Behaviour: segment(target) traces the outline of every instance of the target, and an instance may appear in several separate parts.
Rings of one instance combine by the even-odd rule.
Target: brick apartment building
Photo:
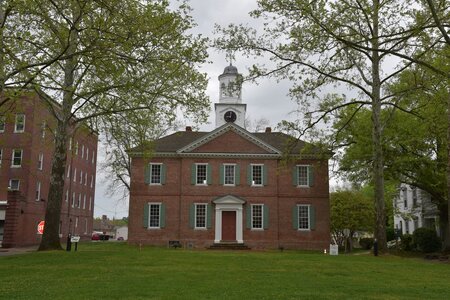
[[[129,242],[135,244],[167,245],[173,240],[186,247],[216,247],[222,245],[243,245],[253,248],[327,249],[330,242],[330,219],[328,175],[328,159],[311,144],[300,141],[292,147],[287,147],[293,140],[291,136],[268,129],[261,133],[251,133],[244,129],[246,104],[242,104],[238,70],[230,64],[219,77],[220,87],[219,103],[215,103],[216,117],[216,129],[210,132],[196,132],[187,127],[185,131],[175,133],[157,140],[151,149],[138,147],[128,151],[132,159],[129,222]],[[287,148],[289,153],[287,161],[283,155]]]
[[[22,96],[8,103],[0,108],[0,239],[2,239],[2,247],[12,247],[36,244],[40,243],[41,236],[37,232],[37,224],[44,219],[49,189],[49,182],[52,156],[54,151],[53,132],[56,122],[46,103],[35,94],[30,92],[25,92]],[[76,129],[67,151],[67,160],[60,227],[60,238],[65,239],[68,233],[79,235],[83,238],[91,237],[92,229],[96,173],[97,135],[85,126],[81,126]],[[54,103],[53,108],[59,109],[58,104]]]

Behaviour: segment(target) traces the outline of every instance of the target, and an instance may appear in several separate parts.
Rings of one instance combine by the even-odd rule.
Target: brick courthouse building
[[[187,127],[186,131],[178,132],[159,139],[154,143],[151,158],[146,157],[145,153],[149,150],[138,147],[128,151],[132,159],[129,223],[129,242],[135,244],[168,245],[170,241],[179,241],[183,247],[216,247],[220,245],[246,246],[253,248],[269,248],[322,249],[327,248],[330,242],[330,216],[328,174],[328,159],[310,144],[300,141],[289,147],[295,139],[285,134],[272,131],[268,128],[263,133],[251,133],[244,129],[246,105],[242,103],[237,69],[230,64],[219,77],[220,85],[219,103],[215,103],[216,117],[216,129],[210,132],[196,132]],[[289,148],[289,160],[282,154]]]

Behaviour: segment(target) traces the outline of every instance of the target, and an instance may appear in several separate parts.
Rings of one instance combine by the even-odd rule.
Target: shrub
[[[374,239],[372,238],[361,238],[359,241],[360,246],[364,249],[369,250],[372,248],[374,241]]]
[[[395,235],[395,231],[393,227],[392,229],[391,227],[386,229],[386,235],[387,241],[391,241],[396,239]]]
[[[414,249],[413,238],[411,234],[403,234],[401,238],[400,247],[401,250],[407,251],[411,251]]]
[[[435,231],[435,230],[428,228],[419,228],[414,231],[413,235],[413,239],[414,245],[418,250],[426,253],[435,252],[440,250],[442,245],[440,239],[437,235]]]

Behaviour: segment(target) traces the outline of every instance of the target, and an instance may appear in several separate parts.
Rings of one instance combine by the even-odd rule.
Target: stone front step
[[[208,249],[213,250],[248,250],[252,249],[250,248],[244,244],[240,243],[232,242],[223,242],[219,243],[215,243],[209,247],[208,248]]]

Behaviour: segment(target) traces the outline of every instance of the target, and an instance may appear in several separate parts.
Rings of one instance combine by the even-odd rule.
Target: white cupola
[[[244,128],[245,122],[246,104],[242,104],[242,75],[238,73],[237,68],[231,64],[225,68],[223,73],[218,77],[220,86],[219,98],[219,102],[215,103],[216,121],[216,128],[219,127],[228,122],[232,122]]]

